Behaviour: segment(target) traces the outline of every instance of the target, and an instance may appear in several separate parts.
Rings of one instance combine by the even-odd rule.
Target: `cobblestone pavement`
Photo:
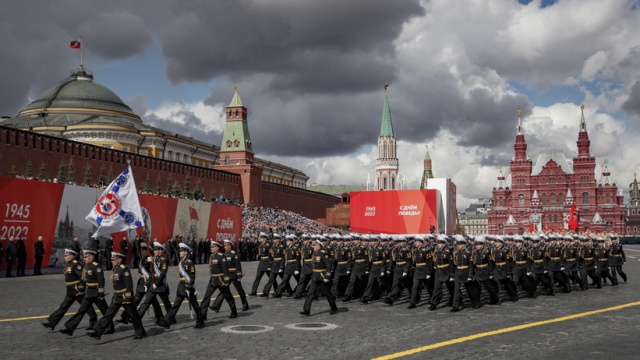
[[[193,329],[194,322],[189,319],[189,306],[183,302],[175,325],[168,331],[153,325],[153,318],[145,315],[144,322],[148,337],[134,342],[132,325],[118,325],[115,334],[104,335],[99,342],[85,335],[83,329],[89,323],[86,317],[72,338],[46,329],[39,324],[60,304],[65,292],[62,274],[13,278],[0,278],[0,348],[5,359],[41,358],[64,359],[84,357],[91,353],[91,358],[172,358],[267,359],[368,359],[399,353],[413,349],[424,350],[413,354],[403,354],[405,359],[541,359],[636,359],[640,349],[640,245],[626,245],[627,261],[624,267],[630,283],[562,294],[553,297],[541,295],[536,299],[525,298],[515,303],[506,302],[498,306],[486,305],[476,310],[469,307],[458,313],[452,313],[445,307],[430,312],[423,302],[417,309],[408,310],[407,294],[390,308],[378,301],[365,305],[355,301],[346,304],[339,301],[339,314],[330,316],[328,303],[322,299],[314,303],[309,317],[301,316],[302,301],[284,297],[280,299],[249,297],[251,309],[235,319],[228,319],[229,309],[225,302],[219,314],[210,311],[206,328],[199,330]],[[197,289],[202,297],[208,280],[206,265],[198,265]],[[243,263],[247,276],[242,280],[245,290],[249,291],[254,278],[256,263]],[[175,269],[171,267],[169,281],[172,291],[176,289],[177,277]],[[583,313],[603,309],[611,310],[592,314]],[[560,321],[541,324],[536,323],[553,319]],[[583,314],[574,318],[560,319],[574,314]],[[627,307],[610,309],[623,304],[631,304]],[[511,329],[524,324],[524,329]],[[432,344],[434,349],[423,349]]]

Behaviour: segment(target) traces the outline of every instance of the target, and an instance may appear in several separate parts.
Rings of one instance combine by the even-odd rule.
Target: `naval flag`
[[[86,218],[90,222],[98,228],[93,237],[137,228],[143,226],[142,221],[142,213],[134,180],[130,165],[115,180],[110,183]]]

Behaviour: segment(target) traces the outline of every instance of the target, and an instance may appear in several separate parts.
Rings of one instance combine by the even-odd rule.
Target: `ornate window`
[[[525,204],[525,196],[522,194],[521,193],[518,197],[518,205],[520,206],[524,206]]]
[[[555,205],[556,203],[556,196],[553,192],[551,195],[550,193],[549,200],[549,204],[551,205]]]
[[[231,140],[229,140],[226,142],[227,148],[231,148],[232,147],[232,143]]]
[[[582,193],[582,203],[585,204],[589,204],[589,194],[587,192],[583,192],[585,193]]]
[[[225,158],[225,165],[230,165],[230,158],[231,157],[227,156]]]
[[[234,147],[237,147],[235,148],[239,147],[240,142],[237,140],[235,140],[234,143]]]

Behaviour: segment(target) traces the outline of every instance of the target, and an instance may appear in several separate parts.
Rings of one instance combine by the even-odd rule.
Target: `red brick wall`
[[[279,184],[263,182],[262,184],[263,206],[271,208],[276,208],[283,209],[303,214],[306,218],[315,219],[324,218],[326,214],[326,209],[332,207],[342,200],[334,196]]]

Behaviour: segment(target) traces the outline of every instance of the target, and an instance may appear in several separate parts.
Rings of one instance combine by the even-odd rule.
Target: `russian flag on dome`
[[[81,49],[81,41],[79,40],[72,39],[70,43],[70,48],[77,49]]]
[[[138,228],[142,226],[142,214],[137,192],[131,168],[128,166],[125,170],[112,181],[103,193],[96,204],[85,218],[98,228],[92,237]]]

